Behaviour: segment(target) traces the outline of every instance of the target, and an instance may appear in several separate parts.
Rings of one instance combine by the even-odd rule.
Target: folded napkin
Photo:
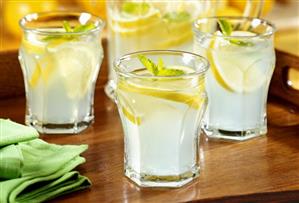
[[[39,139],[33,139],[33,140],[22,142],[15,144],[8,145],[4,147],[0,148],[0,174],[7,179],[0,178],[0,203],[13,203],[42,202],[64,194],[85,188],[91,185],[90,181],[86,177],[82,176],[76,171],[71,171],[77,166],[85,162],[85,159],[79,155],[89,147],[86,145],[62,145],[50,144]],[[26,134],[26,140],[35,137],[35,133],[33,129],[32,134],[34,135]],[[15,140],[21,140],[16,135]],[[5,132],[13,132],[13,130],[8,130]],[[9,125],[15,126],[10,122],[9,120]],[[13,179],[9,179],[9,177],[16,177]],[[0,130],[0,135],[4,136]],[[4,122],[2,118],[0,122]],[[6,121],[4,125],[8,125]],[[25,136],[19,135],[23,137],[22,141]]]
[[[8,179],[17,178],[21,176],[23,164],[23,157],[21,152],[17,144],[17,143],[31,140],[36,139],[39,135],[37,131],[34,128],[26,126],[13,122],[8,119],[0,119],[0,179]]]
[[[23,161],[24,161],[22,153],[19,147],[15,145],[8,145],[8,146],[1,148],[0,149],[0,179],[8,179],[17,178],[21,176],[22,169],[23,165]]]
[[[8,119],[0,119],[0,147],[21,142],[31,140],[39,137],[38,133],[34,128],[26,126],[13,122]]]

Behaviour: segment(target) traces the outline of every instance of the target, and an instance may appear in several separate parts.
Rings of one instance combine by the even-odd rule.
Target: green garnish
[[[232,44],[234,44],[240,46],[246,46],[244,47],[249,46],[251,46],[255,45],[251,42],[248,42],[236,39],[231,39],[228,41]]]
[[[95,25],[91,23],[88,23],[84,25],[78,25],[75,27],[73,29],[68,21],[63,21],[63,27],[66,33],[70,33],[85,32],[91,30],[95,28]],[[76,38],[78,37],[67,34],[63,34],[65,35],[50,35],[42,39],[45,41],[48,41],[56,39],[60,39],[69,40],[67,41],[78,39]]]
[[[91,30],[95,28],[95,25],[91,23],[90,23],[83,25],[79,25],[74,28],[73,31],[74,32],[83,32]]]
[[[156,75],[158,75],[159,70],[157,65],[154,62],[147,58],[143,55],[139,55],[138,57],[140,61],[147,69],[149,71],[153,74]]]
[[[157,65],[158,71],[163,70],[165,66],[164,67],[164,63],[162,59],[160,57],[158,60],[158,64]]]
[[[122,8],[121,10],[126,13],[136,15],[142,15],[146,14],[149,10],[150,9],[150,5],[148,3],[142,2],[125,2],[122,4]]]
[[[182,11],[178,12],[172,12],[166,13],[163,17],[163,19],[169,22],[182,22],[187,21],[191,19],[191,15],[187,12],[185,11]]]
[[[73,32],[73,30],[70,25],[68,21],[63,21],[63,26],[66,32]]]
[[[159,70],[158,76],[178,76],[183,75],[186,73],[182,70],[176,69],[161,69],[163,70]]]
[[[225,20],[221,19],[217,21],[219,22],[218,23],[222,33],[225,36],[230,36],[233,30],[233,27],[231,23]],[[251,42],[247,42],[242,40],[236,39],[228,39],[228,41],[232,44],[240,46],[252,46],[255,45]]]
[[[228,22],[228,21],[221,19],[219,19],[218,22],[219,25],[222,33],[224,34],[222,35],[229,36],[230,36],[233,30],[233,28],[231,24],[231,23]]]
[[[186,73],[182,70],[176,69],[170,69],[165,67],[164,64],[163,60],[160,58],[159,57],[158,64],[156,64],[152,61],[143,55],[139,55],[138,57],[140,61],[145,67],[146,69],[154,75],[157,76],[179,76],[184,74]]]

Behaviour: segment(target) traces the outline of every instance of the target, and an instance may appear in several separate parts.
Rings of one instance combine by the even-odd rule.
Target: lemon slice
[[[43,84],[46,85],[48,84],[50,77],[55,69],[55,67],[52,55],[49,53],[45,52],[45,54],[41,56],[41,58],[39,59],[35,59],[35,61],[36,65],[34,70],[29,81],[29,84],[31,88],[35,88],[38,84],[40,79],[42,79]]]
[[[229,91],[236,92],[242,92],[242,80],[243,76],[242,72],[238,67],[232,66],[230,62],[226,60],[218,60],[218,55],[214,49],[217,49],[216,44],[216,39],[212,39],[210,43],[210,46],[207,52],[207,59],[209,60],[211,69],[215,79],[222,87]]]
[[[207,57],[210,63],[212,73],[217,82],[225,89],[232,92],[242,93],[243,92],[253,91],[262,85],[266,79],[265,74],[262,73],[263,62],[259,59],[257,55],[247,56],[250,50],[244,51],[246,48],[231,44],[227,41],[225,39],[213,38],[210,43],[210,47],[207,51]],[[232,33],[232,36],[251,36],[256,34],[248,32],[242,31],[236,31]],[[251,52],[255,50],[251,46],[246,49],[252,49]],[[225,45],[222,48],[221,45]],[[254,64],[247,64],[252,63]]]
[[[117,25],[122,28],[130,29],[142,26],[147,26],[158,21],[160,19],[160,15],[161,15],[159,10],[152,7],[148,10],[150,11],[143,15],[135,15],[123,14],[120,12],[115,12],[110,16],[112,17],[111,21],[113,25]]]
[[[86,42],[68,42],[62,44],[58,46],[52,50],[52,55],[58,72],[61,78],[64,82],[67,92],[68,96],[71,98],[80,98],[84,96],[88,89],[91,85],[93,72],[98,63],[98,59],[97,54],[98,50],[95,49],[94,45],[90,44]]]
[[[156,81],[148,81],[144,82],[136,81],[137,82],[131,81],[119,81],[118,85],[118,89],[125,92],[130,92],[155,97],[162,99],[170,100],[175,102],[184,103],[188,105],[192,108],[199,109],[205,101],[204,97],[199,96],[204,92],[204,79],[197,80],[197,78],[192,81],[190,78],[184,80],[182,79],[174,81],[176,79],[168,78],[170,79],[165,78],[164,80]],[[187,87],[193,88],[196,87],[197,91],[198,92],[190,94],[177,91],[175,90],[179,89]],[[155,83],[155,87],[151,84],[148,83]]]
[[[121,111],[126,118],[131,122],[136,125],[140,125],[142,121],[141,116],[138,116],[136,112],[134,112],[134,111],[129,104],[129,103],[124,94],[122,94],[119,90],[117,93],[118,100],[120,104],[121,108]]]
[[[161,15],[159,10],[152,7],[151,6],[149,10],[146,14],[142,15],[134,15],[124,14],[121,12],[115,12],[111,15],[112,17],[110,22],[111,24],[112,29],[114,32],[122,34],[124,36],[140,35],[146,33],[155,29],[159,29],[159,26],[161,29],[162,23]]]
[[[29,85],[31,88],[35,88],[37,85],[39,81],[41,74],[41,68],[39,64],[37,63],[33,73],[32,74],[31,78],[29,80]]]

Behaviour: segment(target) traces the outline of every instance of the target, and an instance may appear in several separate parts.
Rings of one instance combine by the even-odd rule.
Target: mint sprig
[[[66,34],[62,35],[50,35],[42,39],[45,41],[48,41],[56,39],[61,39],[70,41],[71,40],[76,40],[78,37],[71,35],[67,34],[68,33],[72,33],[85,32],[91,30],[95,28],[95,25],[91,23],[88,23],[84,25],[78,25],[75,27],[73,29],[68,21],[63,21],[62,24],[64,29],[66,33]]]
[[[73,30],[70,25],[68,21],[63,21],[63,26],[66,32],[73,32]]]
[[[231,24],[231,23],[228,22],[228,21],[221,19],[219,19],[218,22],[220,28],[222,33],[224,34],[222,35],[229,36],[230,36],[233,30],[233,28]]]
[[[179,76],[185,74],[184,70],[166,68],[162,59],[160,57],[158,60],[158,64],[155,64],[154,62],[143,55],[138,55],[138,57],[140,61],[145,67],[146,69],[154,75],[157,76]]]
[[[226,36],[231,36],[232,30],[233,32],[233,27],[231,23],[225,20],[221,19],[219,19],[218,22],[220,28],[223,35]],[[239,46],[247,47],[248,46],[252,46],[255,45],[251,42],[247,42],[242,40],[236,39],[228,39],[228,41],[232,44]]]

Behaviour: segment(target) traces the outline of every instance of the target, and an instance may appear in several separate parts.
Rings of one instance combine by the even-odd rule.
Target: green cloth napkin
[[[34,128],[21,125],[6,119],[0,119],[0,203],[23,203],[32,202],[36,203],[45,201],[67,193],[82,189],[90,186],[91,182],[86,177],[82,176],[76,171],[71,171],[77,166],[85,162],[84,158],[79,155],[89,147],[86,145],[60,145],[50,144],[38,139],[38,133]]]
[[[17,178],[21,176],[23,163],[23,157],[21,152],[19,148],[16,144],[20,142],[27,141],[35,139],[39,136],[37,131],[34,128],[26,126],[13,122],[8,119],[0,119],[0,179],[8,179]]]
[[[0,149],[0,179],[8,179],[17,178],[21,176],[22,171],[23,161],[24,161],[22,153],[18,145],[9,145],[8,146],[1,148]]]
[[[26,126],[13,122],[8,119],[0,119],[0,148],[7,145],[14,144],[25,141],[28,141],[33,139],[38,138],[39,134],[38,133],[34,128]]]
[[[78,156],[89,147],[86,145],[61,145],[49,144],[39,139],[35,139],[30,141],[17,144],[21,151],[24,159],[24,164],[22,173],[22,177],[8,180],[0,181],[0,202],[5,203],[40,202],[71,192],[88,187],[92,184],[85,176],[80,176],[78,172],[72,170],[79,165],[85,162],[85,158]]]

